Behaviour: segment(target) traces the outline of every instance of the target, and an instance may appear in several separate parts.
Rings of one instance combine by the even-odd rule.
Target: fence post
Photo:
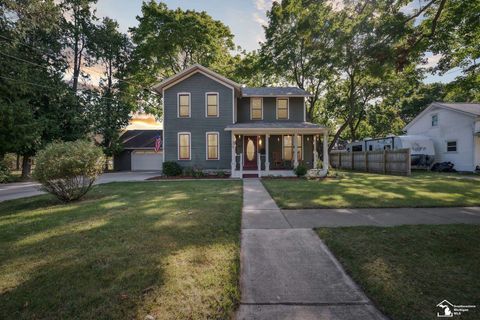
[[[411,175],[411,150],[409,147],[408,150],[406,158],[406,168],[407,170],[406,175],[409,176]]]
[[[387,160],[387,150],[384,149],[383,152],[383,174],[386,174]]]
[[[364,157],[365,167],[365,171],[368,172],[369,172],[368,163],[368,152],[366,151],[364,152],[365,158]]]

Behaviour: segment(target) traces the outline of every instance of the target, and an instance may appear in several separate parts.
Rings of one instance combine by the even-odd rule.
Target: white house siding
[[[472,171],[476,168],[474,164],[476,160],[474,157],[478,157],[478,152],[474,147],[474,133],[475,117],[463,113],[437,107],[432,109],[414,122],[407,131],[407,135],[424,135],[433,139],[436,156],[435,157],[437,162],[449,161],[455,164],[455,169],[459,171]],[[447,152],[446,141],[457,141],[457,152]],[[433,128],[431,124],[431,118],[433,114],[438,114],[438,125]]]

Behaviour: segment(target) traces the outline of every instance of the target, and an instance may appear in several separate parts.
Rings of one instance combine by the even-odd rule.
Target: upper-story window
[[[251,102],[250,109],[251,120],[262,120],[263,118],[263,99],[261,98],[251,98]]]
[[[191,116],[190,97],[190,93],[179,93],[178,96],[178,117],[183,118],[188,118]]]
[[[276,116],[277,120],[287,120],[289,117],[289,102],[288,98],[278,98],[276,101]]]
[[[431,125],[432,127],[437,126],[438,126],[438,116],[439,115],[435,114],[431,116]]]
[[[208,92],[210,93],[206,93],[206,117],[218,117],[219,115],[219,106],[218,97],[219,97],[218,93],[212,93]]]

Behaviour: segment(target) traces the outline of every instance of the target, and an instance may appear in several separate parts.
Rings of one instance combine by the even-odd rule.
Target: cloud
[[[257,9],[257,10],[265,12],[270,9],[274,1],[275,0],[255,0],[255,5]]]
[[[422,67],[427,68],[432,68],[436,66],[441,58],[442,58],[442,55],[440,54],[434,54],[436,55],[427,56],[426,59],[426,64],[422,65]]]
[[[253,16],[254,21],[263,26],[263,25],[267,25],[267,22],[265,18],[260,16],[261,15],[257,12],[255,12],[254,11]]]

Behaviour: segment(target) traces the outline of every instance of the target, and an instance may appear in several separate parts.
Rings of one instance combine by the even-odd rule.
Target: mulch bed
[[[192,180],[211,179],[229,179],[230,177],[229,175],[221,176],[223,177],[212,175],[208,175],[200,177],[186,176],[159,176],[151,177],[145,180]]]

